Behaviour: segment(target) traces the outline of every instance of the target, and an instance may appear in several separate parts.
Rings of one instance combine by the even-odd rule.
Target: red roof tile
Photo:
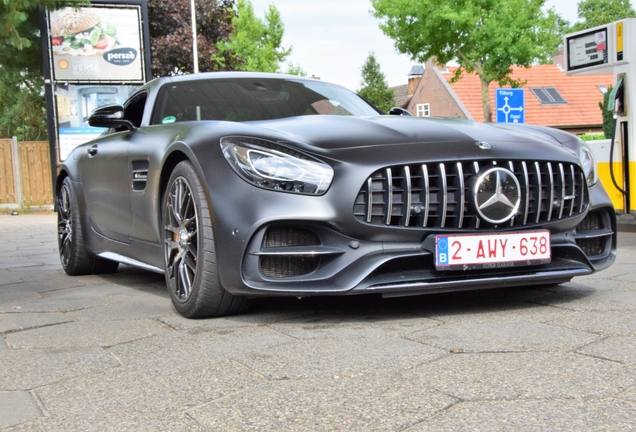
[[[531,66],[530,68],[514,67],[510,78],[528,80],[524,86],[525,106],[525,123],[549,126],[597,125],[602,124],[602,114],[598,104],[603,101],[603,95],[597,86],[608,86],[613,84],[613,75],[580,75],[568,76],[556,64]],[[457,82],[450,85],[476,121],[483,121],[483,111],[481,97],[481,85],[477,75],[464,73],[463,77]],[[542,105],[530,89],[536,87],[555,87],[567,103],[558,105]],[[497,82],[492,82],[489,87],[490,98],[494,121],[496,117],[495,104],[495,89],[500,88]],[[449,74],[442,75],[449,81],[457,67],[448,66]]]

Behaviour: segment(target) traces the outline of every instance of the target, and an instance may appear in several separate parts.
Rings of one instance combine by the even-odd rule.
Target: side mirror
[[[89,125],[94,127],[117,128],[122,126],[126,127],[129,131],[133,132],[137,130],[137,128],[131,121],[124,119],[124,108],[120,105],[107,105],[98,108],[93,111],[89,117],[88,121]]]
[[[408,111],[405,109],[398,107],[394,107],[389,110],[389,115],[409,116],[412,116],[412,114]]]

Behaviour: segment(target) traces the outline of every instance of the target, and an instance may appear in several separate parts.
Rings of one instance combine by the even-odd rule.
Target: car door
[[[131,141],[137,131],[124,130],[116,132],[97,141],[87,148],[87,155],[81,165],[81,173],[83,185],[86,196],[87,212],[91,226],[96,232],[112,240],[128,244],[131,224],[131,205],[130,196],[133,185],[133,167],[129,160],[129,149]],[[132,96],[124,105],[124,119],[128,120],[138,128],[143,117],[144,107],[147,96],[146,92],[142,91]]]
[[[96,232],[112,240],[127,243],[131,217],[130,202],[129,196],[130,192],[128,166],[128,149],[131,132],[126,131],[112,134],[96,141],[86,149],[86,154],[80,155],[83,159],[79,165],[81,178],[86,201],[86,210],[91,228]]]

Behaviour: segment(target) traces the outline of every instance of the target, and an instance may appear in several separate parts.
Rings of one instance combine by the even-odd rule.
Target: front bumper
[[[215,231],[219,274],[223,287],[234,294],[253,296],[298,296],[377,293],[387,296],[397,296],[526,285],[563,283],[576,276],[586,275],[610,266],[616,258],[616,217],[610,201],[600,183],[589,189],[589,207],[577,216],[535,225],[528,229],[547,229],[551,232],[552,260],[548,264],[498,269],[462,271],[436,271],[434,264],[434,251],[431,239],[440,234],[480,232],[473,229],[395,227],[364,224],[355,218],[352,209],[362,180],[339,175],[328,193],[319,197],[296,195],[258,189],[241,180],[232,171],[224,188],[210,189]],[[524,231],[518,227],[506,227],[498,231]]]

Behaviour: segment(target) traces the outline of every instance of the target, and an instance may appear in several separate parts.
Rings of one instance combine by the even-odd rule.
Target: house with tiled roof
[[[559,63],[563,57],[555,56],[555,64],[537,65],[527,68],[513,66],[512,79],[525,81],[524,89],[525,105],[525,123],[554,127],[575,133],[594,132],[602,132],[602,114],[599,105],[608,86],[613,83],[613,75],[586,75],[567,76]],[[409,83],[405,87],[408,94],[397,102],[415,116],[432,116],[464,118],[479,121],[484,120],[480,78],[476,75],[464,73],[462,78],[454,83],[450,83],[457,66],[439,66],[428,60],[420,75],[409,74]],[[495,98],[495,89],[500,88],[497,82],[492,82],[488,88],[494,121],[496,115]]]

